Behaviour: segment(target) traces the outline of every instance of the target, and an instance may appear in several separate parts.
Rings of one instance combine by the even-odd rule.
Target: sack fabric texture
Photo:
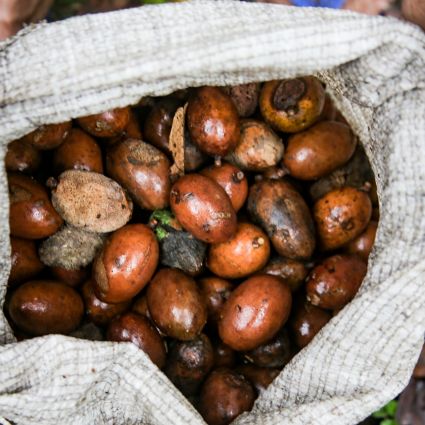
[[[186,3],[151,6],[100,15],[88,15],[61,22],[30,27],[0,46],[0,296],[3,304],[10,265],[7,181],[3,163],[7,143],[43,124],[53,123],[138,102],[142,96],[167,94],[177,89],[205,85],[226,85],[314,74],[326,83],[335,101],[362,142],[376,175],[381,215],[375,248],[370,258],[367,276],[357,297],[323,329],[310,345],[297,355],[256,402],[251,412],[241,415],[234,424],[344,425],[357,423],[400,392],[407,383],[423,343],[425,324],[425,165],[425,37],[418,28],[389,18],[364,16],[344,11],[222,1],[195,1]],[[94,342],[54,335],[36,338],[17,343],[2,312],[0,322],[0,415],[4,423],[80,425],[107,424],[203,424],[202,418],[141,350],[129,343]]]

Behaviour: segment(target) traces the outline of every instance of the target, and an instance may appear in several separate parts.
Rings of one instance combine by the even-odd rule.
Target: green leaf
[[[379,423],[381,424],[379,425],[398,425],[396,421],[397,420],[391,419],[385,419]]]
[[[372,414],[373,417],[377,419],[381,419],[381,418],[385,419],[388,416],[386,411],[385,410],[385,406],[380,409]]]
[[[392,400],[384,407],[389,417],[394,418],[397,411],[398,402],[396,400]]]
[[[159,222],[159,224],[164,225],[169,225],[174,217],[171,211],[164,209],[162,210],[155,210],[150,217],[150,220],[155,220]]]

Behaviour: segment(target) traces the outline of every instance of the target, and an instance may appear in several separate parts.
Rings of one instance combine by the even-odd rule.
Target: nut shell
[[[125,107],[123,108],[117,108],[101,113],[78,118],[77,122],[85,131],[94,136],[103,138],[104,137],[113,137],[118,136],[123,132],[124,132],[130,120],[130,107]]]
[[[32,132],[23,137],[24,141],[29,143],[37,149],[40,150],[48,150],[53,149],[57,147],[64,141],[68,134],[71,129],[72,125],[71,121],[67,121],[67,122],[56,124],[43,125]]]

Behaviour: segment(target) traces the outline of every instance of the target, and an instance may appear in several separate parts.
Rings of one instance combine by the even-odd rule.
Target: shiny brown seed
[[[370,221],[364,232],[347,244],[345,251],[351,254],[355,254],[359,256],[363,259],[367,261],[374,244],[378,223],[375,221]]]
[[[259,367],[252,364],[245,364],[237,367],[236,371],[244,376],[253,386],[256,390],[259,395],[268,388],[268,387],[274,380],[279,374],[281,370],[277,368],[271,368]]]
[[[29,143],[39,150],[48,150],[53,149],[59,146],[64,141],[72,127],[71,121],[58,124],[54,124],[44,125],[23,137],[24,141]]]
[[[89,274],[87,268],[72,269],[68,269],[61,267],[51,267],[50,270],[53,276],[58,280],[72,287],[77,287],[86,280]]]
[[[214,355],[214,368],[224,367],[233,368],[236,362],[236,352],[231,348],[220,340],[219,340],[213,345]]]
[[[80,126],[86,131],[92,135],[98,137],[114,137],[120,135],[126,128],[130,119],[130,110],[129,106],[124,108],[117,108],[101,113],[78,118],[77,121]]]
[[[18,171],[30,174],[35,172],[39,168],[41,161],[41,157],[40,153],[34,146],[27,142],[21,139],[18,139],[8,144],[5,158],[5,162],[6,170],[10,172]]]

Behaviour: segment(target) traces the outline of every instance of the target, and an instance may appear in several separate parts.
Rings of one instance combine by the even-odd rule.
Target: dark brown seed
[[[347,244],[346,249],[345,247],[346,252],[360,256],[363,259],[367,261],[374,244],[378,223],[375,221],[370,221],[367,227],[364,232]]]
[[[35,172],[39,168],[41,161],[41,156],[39,151],[33,146],[29,143],[21,139],[18,139],[8,144],[6,153],[5,162],[6,170],[10,172],[18,171],[19,172],[29,173],[30,174]]]
[[[72,127],[71,121],[57,124],[44,125],[40,127],[32,132],[24,136],[23,140],[29,143],[39,150],[48,150],[53,149],[57,147],[64,141]]]
[[[124,108],[117,108],[101,113],[78,118],[77,122],[83,129],[92,135],[98,137],[113,137],[118,136],[123,132],[124,132],[130,120],[130,110],[129,106]]]
[[[268,388],[268,387],[280,373],[282,369],[272,368],[265,368],[256,366],[252,364],[247,364],[245,365],[241,365],[237,367],[236,371],[244,376],[253,385],[256,390],[259,395]]]

